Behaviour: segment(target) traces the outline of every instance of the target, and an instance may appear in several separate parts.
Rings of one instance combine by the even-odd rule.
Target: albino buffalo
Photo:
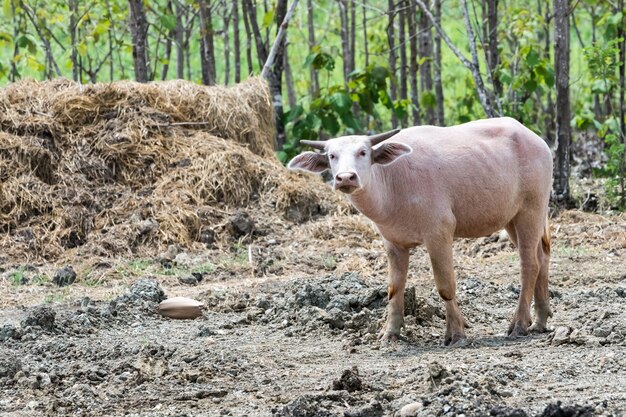
[[[521,263],[521,290],[518,304],[508,331],[510,337],[526,335],[529,330],[545,331],[547,319],[552,315],[549,304],[548,277],[550,242],[547,214],[552,180],[552,156],[549,148],[541,138],[511,117],[476,121],[452,127],[419,126],[370,136],[347,136],[325,141],[301,141],[323,152],[303,152],[291,160],[287,167],[318,173],[331,169],[335,188],[343,192],[356,208],[375,223],[384,240],[389,265],[388,306],[387,321],[380,335],[386,340],[395,339],[399,336],[404,314],[404,293],[409,261],[409,249],[424,243],[430,257],[436,286],[446,308],[446,330],[444,344],[451,346],[465,342],[465,322],[456,300],[456,281],[453,267],[452,242],[455,237],[472,238],[486,236],[504,228],[518,249]],[[534,294],[535,319],[531,326],[530,302]]]

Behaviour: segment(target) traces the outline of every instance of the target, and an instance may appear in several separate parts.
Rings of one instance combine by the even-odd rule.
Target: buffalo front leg
[[[398,246],[388,241],[384,241],[387,254],[389,275],[388,280],[388,302],[386,323],[381,331],[379,336],[385,341],[391,341],[396,340],[399,336],[404,316],[404,292],[408,270],[409,258],[409,250]]]
[[[444,300],[446,311],[446,330],[444,341],[444,346],[458,346],[466,343],[465,326],[465,322],[457,302],[456,293],[456,281],[453,266],[452,237],[448,238],[438,239],[427,243],[426,247],[429,254],[433,270],[435,282],[440,297]]]

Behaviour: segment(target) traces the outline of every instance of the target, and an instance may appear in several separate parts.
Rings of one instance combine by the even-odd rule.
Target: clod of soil
[[[34,308],[29,312],[27,316],[21,323],[22,328],[33,327],[38,327],[44,330],[49,331],[54,328],[56,313],[52,308],[44,306],[39,306]]]
[[[332,388],[334,390],[345,390],[349,392],[360,391],[363,389],[363,382],[359,376],[358,367],[353,367],[352,369],[348,369],[344,370],[340,378],[340,379],[333,381]]]
[[[251,216],[247,212],[242,210],[238,210],[231,216],[230,220],[230,224],[234,237],[250,236],[254,231],[255,223]]]
[[[67,265],[62,268],[56,272],[53,278],[53,282],[57,285],[61,287],[73,284],[76,279],[76,273],[71,265]]]

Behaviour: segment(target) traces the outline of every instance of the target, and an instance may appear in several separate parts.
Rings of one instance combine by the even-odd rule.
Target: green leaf
[[[158,18],[163,27],[167,28],[166,29],[171,31],[176,29],[177,25],[177,19],[175,15],[167,14],[166,15],[162,15]]]
[[[371,78],[378,84],[382,84],[386,83],[386,79],[388,78],[390,74],[387,68],[380,66],[376,66],[372,69],[371,74]]]
[[[4,0],[3,3],[3,13],[6,19],[12,19],[13,17],[13,11],[12,4],[13,0]]]
[[[612,87],[612,83],[607,79],[598,79],[594,80],[591,86],[591,91],[596,94],[606,94],[610,92]]]
[[[350,111],[352,103],[352,101],[347,93],[343,92],[338,92],[333,94],[330,98],[330,102],[333,109],[340,115]]]
[[[272,9],[264,14],[262,22],[262,28],[264,29],[269,28],[272,24],[274,20],[274,9]]]
[[[321,121],[319,117],[315,114],[313,113],[309,113],[304,119],[308,126],[310,130],[316,131],[320,129],[321,125]]]
[[[532,79],[528,80],[524,83],[524,89],[529,93],[533,93],[537,88],[537,81]]]
[[[299,117],[303,114],[304,110],[303,106],[299,105],[296,105],[296,106],[292,108],[288,111],[284,113],[284,119],[285,123],[287,123],[291,122]]]
[[[510,84],[512,80],[512,76],[508,69],[502,67],[499,71],[498,76],[499,74],[499,80],[504,84]]]
[[[539,62],[539,56],[535,50],[531,49],[526,55],[525,59],[527,64],[531,67],[535,67]]]
[[[340,129],[340,127],[339,123],[334,115],[331,114],[321,115],[321,120],[322,126],[326,132],[327,131],[330,135],[333,135],[337,134]]]
[[[361,131],[362,129],[359,122],[354,117],[350,112],[341,115],[341,119],[344,124],[355,131]]]
[[[110,21],[101,21],[94,27],[93,34],[95,36],[99,36],[107,33],[109,29],[110,25]]]
[[[424,92],[423,92],[420,99],[420,103],[422,107],[427,108],[434,108],[436,105],[436,98],[435,94],[431,91],[426,91]]]

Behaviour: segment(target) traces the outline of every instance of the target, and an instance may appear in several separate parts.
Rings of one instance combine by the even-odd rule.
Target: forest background
[[[65,0],[3,0],[0,21],[0,86],[25,78],[47,79],[63,77],[86,83],[131,79],[142,82],[181,78],[208,85],[230,85],[261,73],[276,42],[275,56],[269,59],[270,69],[266,74],[274,99],[277,127],[276,152],[283,163],[300,150],[300,140],[332,137],[340,134],[363,133],[421,124],[450,125],[486,117],[512,116],[542,136],[555,151],[554,200],[567,205],[571,202],[570,181],[573,142],[588,142],[599,149],[590,174],[603,183],[610,208],[626,208],[624,88],[625,37],[624,0],[303,0],[297,3],[286,0]],[[275,42],[282,22],[290,21],[282,40]]]

